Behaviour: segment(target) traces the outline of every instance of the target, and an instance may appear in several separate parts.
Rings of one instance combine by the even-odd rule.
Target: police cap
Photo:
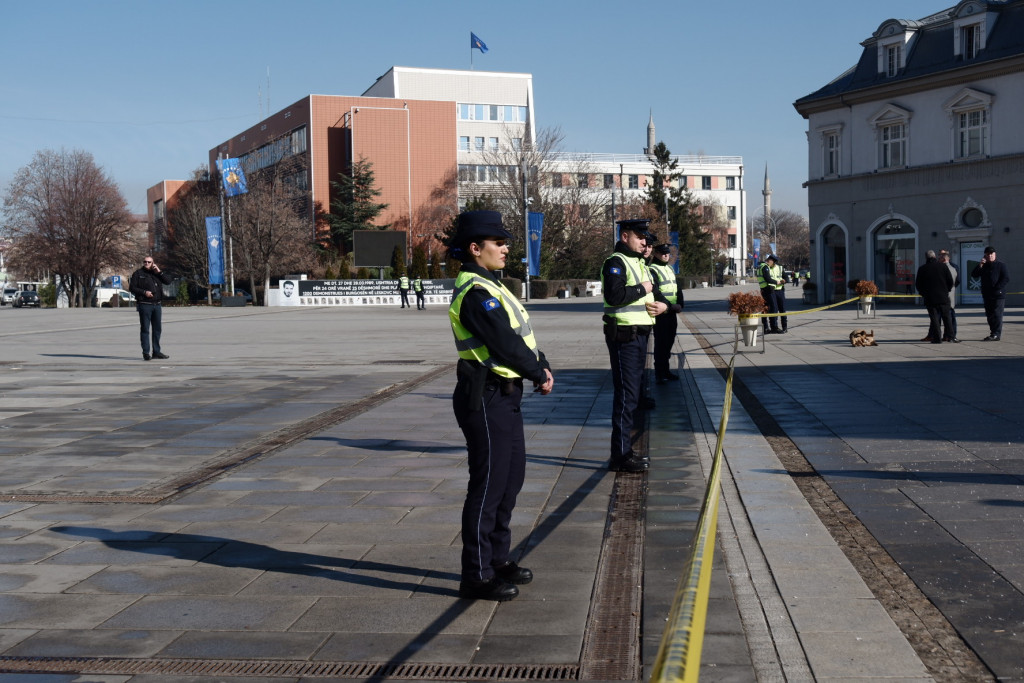
[[[511,239],[513,235],[503,228],[501,213],[496,211],[480,210],[463,212],[458,216],[456,233],[452,239],[451,246],[464,246],[474,241],[487,238],[496,239]]]
[[[773,254],[769,254],[765,257],[765,261],[771,260],[772,261],[778,262],[777,256]]]
[[[668,244],[658,244],[654,249],[654,253],[657,254],[663,255],[667,254],[671,254],[671,246]]]
[[[627,219],[625,220],[616,221],[620,232],[628,230],[634,232],[638,235],[646,239],[650,235],[649,228],[650,221],[646,219]]]

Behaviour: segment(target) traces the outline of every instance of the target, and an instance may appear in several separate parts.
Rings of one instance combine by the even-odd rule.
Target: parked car
[[[20,291],[15,296],[12,302],[12,306],[16,308],[25,307],[41,307],[41,300],[37,292],[33,291]]]
[[[252,303],[253,299],[252,295],[244,290],[236,288],[235,293],[236,296],[243,296],[247,304]],[[220,288],[215,288],[212,292],[211,297],[213,301],[221,301],[222,292]]]
[[[3,289],[2,296],[0,296],[0,305],[5,305],[13,302],[14,298],[17,294],[19,290],[13,287],[7,287]]]
[[[95,288],[93,296],[92,307],[112,307],[113,296],[119,296],[120,300],[119,305],[124,306],[134,305],[135,301],[135,297],[129,292],[123,289],[105,288]]]

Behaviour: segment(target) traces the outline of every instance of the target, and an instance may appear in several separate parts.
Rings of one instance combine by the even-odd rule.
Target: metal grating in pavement
[[[239,677],[262,676],[348,679],[451,681],[500,681],[577,680],[578,665],[490,665],[415,663],[395,664],[371,662],[324,662],[290,661],[226,660],[98,658],[78,657],[59,658],[45,657],[16,657],[0,656],[0,673],[39,673],[93,675],[146,675],[213,676]]]

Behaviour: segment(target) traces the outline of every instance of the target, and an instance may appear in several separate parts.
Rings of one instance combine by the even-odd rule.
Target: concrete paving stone
[[[309,566],[269,570],[241,592],[239,596],[251,598],[264,596],[311,597],[338,597],[353,598],[377,596],[385,597],[408,598],[414,593],[453,598],[457,597],[457,586],[450,579],[447,586],[424,585],[423,580],[427,573],[425,569],[418,575],[406,570],[412,567],[402,567],[403,571],[376,571],[345,567],[322,567]]]
[[[11,524],[11,520],[6,518],[9,516],[19,512],[36,507],[39,504],[33,503],[0,503],[0,517],[5,525]]]
[[[590,608],[590,597],[583,600],[512,601],[501,605],[486,632],[491,636],[553,636],[578,635],[582,639],[586,621]]]
[[[51,521],[64,523],[83,522],[94,522],[104,526],[131,521],[143,513],[152,510],[152,506],[128,504],[117,505],[113,504],[84,504],[80,503],[62,504],[33,505],[4,518],[6,522],[17,520]]]
[[[147,528],[141,529],[129,523],[118,523],[103,527],[84,525],[59,524],[40,529],[36,536],[40,538],[51,539],[64,542],[71,540],[82,541],[155,542],[164,538],[178,530],[181,525],[174,523],[168,523],[156,525],[147,525]]]
[[[888,523],[884,520],[880,520],[877,524],[873,525],[872,532],[876,539],[883,545],[887,547],[898,544],[951,544],[956,543],[955,537],[933,521],[907,522],[898,522]]]
[[[139,596],[96,596],[61,594],[0,594],[0,629],[92,629],[137,600]]]
[[[17,522],[8,522],[0,517],[0,539],[5,540],[13,540],[22,538],[46,528],[48,523],[44,522],[23,521]],[[46,538],[43,534],[36,538]]]
[[[447,545],[458,541],[461,530],[461,524],[458,517],[452,517],[445,525],[421,525],[411,521],[407,517],[398,524],[373,524],[363,523],[341,524],[327,524],[306,542],[317,544],[347,543],[370,546],[376,544],[394,545],[418,543]]]
[[[33,564],[54,556],[77,543],[77,540],[63,543],[30,539],[20,539],[3,543],[3,563],[8,564]]]
[[[329,481],[330,477],[276,476],[259,478],[255,477],[234,475],[206,485],[206,490],[217,491],[247,491],[290,492],[314,492]]]
[[[503,608],[489,601],[470,601],[441,597],[426,597],[414,600],[398,597],[377,597],[326,597],[319,600],[287,629],[291,632],[312,631],[327,631],[341,633],[368,633],[443,634],[480,635],[487,629],[494,612]]]
[[[800,636],[804,651],[809,653],[808,658],[816,680],[839,678],[855,679],[876,678],[889,680],[898,679],[928,679],[928,674],[908,643],[903,638],[892,638],[890,633],[849,632],[845,633],[807,633]]]
[[[407,513],[401,516],[400,524],[409,526],[436,525],[449,525],[453,523],[461,524],[462,505],[443,507],[422,507],[410,509]],[[522,528],[525,518],[531,527],[533,523],[533,516],[526,517],[521,509],[517,507],[513,512],[513,517],[510,525],[514,534]],[[375,508],[358,508],[370,510]]]
[[[199,565],[188,567],[140,566],[128,568],[109,567],[95,573],[65,591],[69,593],[86,594],[174,595],[235,595],[260,576],[262,570],[239,567],[226,568]]]
[[[322,484],[317,491],[356,491],[365,492],[374,491],[378,492],[397,491],[418,492],[433,491],[447,482],[441,478],[413,478],[405,477],[401,478],[387,477],[364,478],[350,477],[335,477]]]
[[[584,640],[582,635],[508,635],[492,636],[488,634],[480,639],[478,648],[472,660],[474,664],[577,664]],[[577,653],[576,658],[571,658],[568,653]]]
[[[942,521],[943,527],[954,537],[966,544],[979,545],[991,542],[996,542],[1008,547],[1012,546],[1021,540],[1021,525],[1019,521],[1003,519],[993,520],[983,519],[967,520]]]
[[[428,492],[388,491],[386,492],[373,492],[354,503],[358,507],[389,507],[393,506],[413,508],[430,507],[446,507],[461,506],[465,499],[465,492],[452,492],[446,493]],[[536,494],[521,494],[516,504],[530,505],[530,497],[536,498]]]
[[[268,507],[244,506],[221,507],[213,508],[207,506],[185,505],[169,505],[151,510],[138,518],[138,522],[143,525],[153,522],[179,522],[183,524],[198,522],[261,522],[279,514],[283,508],[279,506]],[[275,517],[275,522],[282,523],[291,521]]]
[[[229,632],[189,631],[182,634],[163,648],[159,653],[160,658],[220,659],[287,660],[309,660],[323,647],[330,637],[329,633],[245,632]]]
[[[694,495],[687,495],[680,493],[655,493],[653,490],[660,487],[651,486],[647,498],[647,509],[688,509],[699,508],[703,501],[703,491],[694,486],[689,487]]]
[[[833,632],[879,632],[892,627],[892,620],[880,603],[873,598],[848,598],[843,591],[831,596],[784,596],[785,603],[790,616],[798,632],[828,633]]]
[[[181,634],[176,631],[116,630],[95,629],[86,631],[57,629],[41,631],[16,645],[3,654],[7,656],[26,657],[54,657],[58,658],[79,657],[115,657],[144,658],[153,657]]]
[[[161,565],[177,567],[188,567],[203,559],[220,547],[221,543],[177,543],[136,541],[114,541],[92,542],[81,542],[65,551],[48,559],[48,563],[56,565],[120,565],[124,566],[139,565]]]
[[[461,545],[447,544],[426,545],[428,544],[377,544],[360,558],[353,566],[354,570],[359,571],[380,569],[386,571],[394,567],[406,567],[410,574],[429,571],[437,573],[451,572],[453,568],[459,568],[461,549]],[[457,570],[451,578],[458,579]]]
[[[61,567],[50,565],[27,565],[1,564],[0,569],[0,592],[9,593],[45,593],[52,594],[70,591],[72,587],[105,567],[102,565],[86,565],[71,567]]]
[[[272,545],[239,541],[232,541],[220,545],[212,552],[202,558],[203,563],[231,567],[245,567],[257,569],[280,569],[300,571],[310,567],[349,567],[369,550],[367,546],[359,544],[351,545],[314,544],[310,543],[283,543]]]
[[[311,490],[284,490],[268,491],[264,490],[250,493],[233,502],[234,506],[253,506],[266,508],[275,507],[351,507],[367,497],[367,492],[334,492]]]
[[[266,631],[285,631],[314,604],[314,598],[265,596],[256,602],[249,598],[216,596],[190,597],[168,596],[146,596],[104,621],[101,628],[110,629],[180,630],[239,631],[243,630]],[[109,601],[117,600],[121,596],[102,596]]]
[[[24,640],[39,632],[35,629],[24,629],[0,628],[0,655],[6,655],[9,648],[13,647]]]
[[[189,537],[194,536],[225,541],[244,541],[252,543],[274,544],[287,543],[302,543],[310,541],[314,535],[324,529],[327,525],[318,523],[308,524],[285,524],[240,522],[227,524],[202,522],[187,525],[178,530],[179,534]]]
[[[457,664],[466,664],[476,660],[479,635],[441,634],[434,633],[420,634],[392,633],[371,633],[348,633],[332,635],[312,658],[317,661],[421,662],[441,662]]]
[[[1005,568],[1013,566],[1018,567],[1024,567],[1024,542],[1019,538],[998,541],[980,542],[972,538],[966,545],[982,559],[1002,573]]]

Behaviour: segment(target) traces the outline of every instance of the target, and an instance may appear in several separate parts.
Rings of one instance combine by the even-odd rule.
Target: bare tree
[[[776,229],[777,233],[776,249],[781,264],[790,269],[800,269],[808,266],[810,254],[809,245],[809,226],[807,218],[797,213],[787,210],[773,210],[767,231],[763,214],[753,217],[750,222],[754,237],[760,236],[764,245],[776,241]],[[766,252],[762,247],[762,259]]]
[[[28,165],[19,169],[4,195],[5,229],[13,244],[8,256],[9,267],[14,271],[28,273],[48,272],[58,276],[59,284],[72,306],[88,306],[97,279],[104,268],[123,268],[136,261],[139,255],[131,234],[132,218],[125,200],[115,182],[96,164],[92,155],[82,150],[65,151],[39,150]]]
[[[166,242],[166,256],[172,269],[196,286],[209,287],[208,246],[206,222],[207,217],[220,216],[219,190],[215,180],[210,180],[208,169],[200,167],[192,172],[190,180],[182,189],[177,202],[167,211],[168,221],[168,230]]]
[[[235,262],[247,275],[255,291],[257,282],[262,282],[264,294],[269,288],[271,276],[290,272],[310,270],[318,265],[308,219],[302,215],[306,197],[296,180],[306,171],[293,164],[282,163],[262,170],[247,179],[248,193],[231,198],[231,217],[230,234],[234,241]]]

